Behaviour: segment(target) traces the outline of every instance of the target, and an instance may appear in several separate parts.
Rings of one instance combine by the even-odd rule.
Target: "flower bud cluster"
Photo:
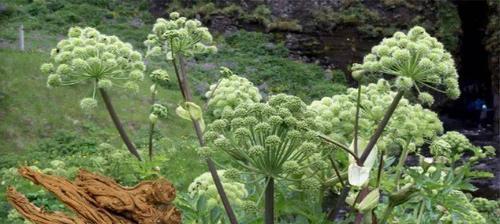
[[[140,53],[134,50],[131,44],[123,42],[116,36],[109,36],[102,34],[94,28],[86,27],[87,28],[71,27],[68,33],[68,38],[61,40],[54,49],[50,52],[50,62],[41,65],[40,70],[46,75],[48,75],[47,84],[50,87],[55,87],[90,82],[97,82],[98,88],[108,89],[114,86],[122,86],[136,92],[138,88],[137,82],[142,80],[144,76],[145,66]],[[92,101],[87,98],[81,101],[82,109],[87,110],[91,109],[96,106],[96,101]]]
[[[239,104],[245,103],[260,102],[262,98],[257,87],[254,86],[252,82],[251,82],[245,78],[236,75],[232,75],[228,77],[221,79],[218,84],[214,84],[210,86],[209,91],[207,91],[205,95],[208,99],[208,105],[213,115],[217,118],[221,118],[223,111],[230,111],[235,109]]]
[[[489,213],[493,212],[498,209],[500,209],[500,201],[490,200],[489,200],[485,198],[477,197],[472,200],[472,203],[477,210],[481,212],[489,212]]]
[[[359,79],[366,75],[392,75],[396,77],[395,84],[399,89],[405,91],[414,86],[423,86],[437,89],[446,93],[450,98],[455,99],[459,97],[460,93],[458,82],[458,75],[456,70],[454,61],[450,53],[445,50],[443,44],[439,42],[436,38],[430,36],[422,27],[416,26],[409,30],[408,33],[396,32],[392,37],[386,38],[378,45],[372,48],[371,53],[365,56],[362,64],[354,64],[352,67],[354,78]],[[431,104],[434,100],[431,94],[424,92],[420,92],[418,98],[422,103]]]
[[[161,85],[164,85],[170,81],[170,77],[167,71],[162,69],[157,69],[152,72],[151,71],[150,77],[153,82],[153,83],[157,83]]]
[[[154,56],[158,56],[162,54],[162,52],[166,55],[167,59],[172,60],[174,56],[181,54],[189,57],[198,54],[213,53],[217,52],[216,46],[212,46],[213,38],[207,28],[202,26],[201,22],[195,19],[188,19],[184,17],[180,17],[179,13],[174,12],[170,14],[170,21],[159,17],[153,27],[152,33],[148,35],[147,40],[143,43],[148,47],[148,51],[147,55]]]
[[[152,105],[152,107],[151,112],[149,117],[150,121],[150,122],[155,123],[159,119],[163,119],[167,118],[168,113],[168,109],[164,105],[156,103]]]
[[[256,172],[265,176],[279,177],[289,175],[300,175],[306,166],[312,165],[317,169],[325,169],[324,163],[311,163],[308,158],[322,159],[320,155],[316,137],[312,134],[307,134],[309,125],[305,118],[306,106],[298,97],[283,94],[279,94],[271,97],[267,103],[259,103],[251,102],[241,104],[232,110],[223,112],[220,118],[208,125],[205,137],[208,143],[215,149],[224,151],[241,163],[247,164],[242,168],[248,168],[252,172]]]
[[[495,155],[495,151],[493,147],[489,146],[479,147],[472,144],[467,137],[460,133],[455,131],[449,131],[433,140],[429,147],[431,154],[436,157],[440,157],[448,159],[453,158],[458,158],[462,156],[466,151],[472,152],[473,156],[469,157],[470,161],[474,162],[480,159]]]
[[[379,148],[394,144],[403,145],[411,142],[416,147],[423,145],[427,139],[431,139],[443,131],[442,124],[435,113],[420,106],[411,104],[407,100],[403,98],[396,109],[378,144]],[[318,101],[314,101],[307,107],[308,111],[308,116],[314,120],[315,127],[321,132],[349,145],[353,137],[358,89],[350,88],[346,94],[341,94],[330,97],[325,97]],[[387,108],[388,108],[396,93],[390,90],[390,84],[386,81],[382,79],[376,83],[372,83],[366,86],[362,86],[360,101],[359,135],[363,138],[368,139],[374,131],[378,123],[383,117]]]
[[[218,194],[210,172],[206,172],[194,179],[194,181],[189,185],[188,190],[191,197],[203,195],[207,198],[207,206],[209,210],[218,207],[222,208],[222,203]],[[233,179],[226,178],[225,174],[226,170],[217,170],[226,194],[232,205],[238,207],[242,207],[245,203],[245,198],[248,197],[248,193],[243,183],[238,182]]]

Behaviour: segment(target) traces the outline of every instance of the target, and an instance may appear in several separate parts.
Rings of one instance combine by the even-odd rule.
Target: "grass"
[[[0,82],[0,152],[20,152],[36,143],[39,138],[49,137],[58,130],[83,130],[83,124],[90,121],[104,130],[115,133],[114,127],[100,99],[98,109],[95,114],[89,116],[80,111],[79,100],[91,94],[92,89],[88,86],[65,87],[50,89],[46,87],[46,78],[39,70],[39,66],[47,60],[48,55],[44,53],[32,52],[21,52],[9,50],[0,50],[0,57],[4,59],[0,61],[0,74],[2,78]],[[147,125],[150,105],[149,98],[149,91],[150,81],[146,79],[141,85],[140,93],[136,95],[131,95],[115,89],[110,94],[118,113],[131,135]],[[165,123],[160,125],[160,130],[166,136],[173,138],[183,138],[192,134],[190,123],[180,119],[174,113],[177,103],[181,101],[181,97],[175,89],[161,90],[158,99],[169,106],[169,117]],[[117,134],[115,142],[119,141]]]

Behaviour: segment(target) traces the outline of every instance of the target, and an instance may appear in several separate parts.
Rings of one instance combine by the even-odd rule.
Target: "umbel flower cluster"
[[[202,26],[201,22],[195,19],[188,19],[184,17],[180,17],[179,13],[173,11],[170,15],[170,21],[159,17],[153,27],[152,34],[149,34],[144,44],[148,47],[148,51],[147,55],[156,56],[161,55],[162,52],[166,53],[167,60],[172,60],[178,54],[186,56],[192,56],[197,54],[210,53],[214,53],[218,50],[215,46],[211,45],[213,41],[212,35],[210,33],[207,28]]]
[[[145,67],[140,52],[134,51],[131,44],[122,42],[117,36],[109,36],[102,34],[93,28],[86,28],[72,27],[68,33],[68,38],[60,41],[50,54],[50,63],[46,63],[41,66],[41,71],[48,76],[47,84],[49,87],[68,86],[83,83],[94,83],[94,93],[92,97],[83,99],[80,104],[82,108],[87,111],[91,110],[98,105],[95,99],[95,91],[97,87],[107,89],[117,86],[126,88],[136,93],[139,89],[137,82],[143,80]]]
[[[206,172],[194,179],[192,183],[188,186],[188,192],[191,197],[203,196],[207,198],[207,207],[209,210],[222,205],[214,183],[211,174],[208,172]],[[244,184],[229,178],[226,178],[225,174],[226,170],[217,170],[220,177],[226,193],[233,206],[242,207],[245,203],[244,199],[248,197],[248,193],[246,189]]]
[[[426,141],[431,139],[443,131],[442,125],[436,113],[424,108],[418,104],[410,104],[409,101],[403,98],[400,102],[382,136],[378,143],[378,148],[382,149],[396,144],[400,146],[411,144],[415,147],[423,145]],[[349,145],[353,138],[356,108],[358,89],[354,88],[349,88],[346,94],[341,94],[330,97],[325,97],[318,101],[314,101],[307,107],[309,116],[313,119],[316,127],[320,132],[346,144]],[[391,91],[391,85],[386,81],[381,79],[376,83],[372,83],[365,86],[361,86],[362,90],[360,97],[360,101],[359,134],[362,139],[368,139],[375,129],[397,92]]]
[[[313,164],[310,159],[320,160],[319,150],[314,132],[303,130],[310,126],[303,119],[306,106],[298,97],[283,94],[279,94],[271,97],[267,103],[250,103],[242,104],[233,111],[228,109],[222,114],[222,118],[212,122],[208,127],[205,137],[213,149],[222,150],[235,159],[236,163],[244,170],[261,175],[265,177],[282,178],[286,179],[292,176],[300,176],[307,166]]]
[[[151,114],[150,112],[149,118],[150,122],[155,123],[159,119],[166,119],[168,114],[168,108],[161,104],[157,103],[156,103],[152,105]]]
[[[259,102],[263,99],[258,90],[250,81],[245,78],[235,75],[231,72],[230,76],[222,79],[216,84],[211,85],[209,89],[205,95],[208,99],[208,107],[212,110],[212,114],[218,119],[222,115],[223,111],[229,110],[230,111],[235,109],[238,105],[248,103],[254,103]]]
[[[457,159],[461,157],[465,152],[472,152],[473,156],[468,159],[473,161],[484,158],[488,156],[495,156],[495,149],[490,147],[483,147],[483,148],[475,146],[471,143],[467,137],[460,133],[455,131],[449,131],[433,140],[429,147],[431,154],[435,157],[439,157],[448,159]]]
[[[404,91],[409,89],[415,87],[418,93],[418,99],[425,104],[432,104],[434,100],[433,96],[423,90],[430,89],[444,93],[453,99],[459,98],[460,92],[458,82],[458,75],[456,70],[454,61],[450,53],[446,52],[442,44],[435,38],[430,36],[422,27],[416,26],[406,34],[402,32],[397,32],[390,38],[386,38],[378,45],[372,48],[371,53],[365,56],[362,64],[354,64],[352,68],[354,78],[361,78],[365,75],[375,75],[380,77],[382,75],[391,75],[396,77],[395,84],[399,89]]]

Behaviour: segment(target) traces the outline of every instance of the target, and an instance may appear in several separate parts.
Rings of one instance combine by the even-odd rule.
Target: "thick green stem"
[[[264,222],[266,224],[273,224],[274,222],[274,180],[272,177],[268,177],[267,180],[267,185],[265,191],[265,203]]]
[[[155,128],[155,124],[154,122],[150,122],[149,139],[148,144],[149,160],[152,161],[153,155],[153,137]],[[153,91],[151,99],[151,104],[154,105],[155,101],[155,91]]]
[[[369,191],[368,187],[363,187],[363,188],[359,194],[355,201],[355,205],[357,203],[360,203],[366,196],[369,192]],[[359,212],[356,215],[354,224],[360,224],[363,220],[364,216],[363,213]]]
[[[153,138],[155,126],[156,125],[152,122],[150,122],[150,128],[149,133],[148,146],[149,160],[152,161],[153,155]]]
[[[384,160],[383,160],[385,152],[386,151],[382,151],[382,153],[380,155],[379,159],[379,163],[377,175],[377,180],[376,182],[377,188],[380,187],[380,183],[383,172]]]
[[[362,86],[360,84],[358,87],[357,104],[355,117],[354,134],[354,153],[358,156],[358,143],[359,121],[359,116],[361,104],[360,102],[361,100],[361,90]]]
[[[408,147],[404,147],[400,157],[398,163],[396,167],[396,189],[399,190],[399,184],[401,176],[402,169],[406,160],[409,150],[408,152]]]
[[[371,151],[374,147],[384,130],[403,96],[404,92],[399,91],[391,103],[385,114],[383,118],[379,123],[375,132],[370,139],[361,156],[357,161],[358,165],[363,166],[364,163]],[[341,209],[348,194],[350,188],[347,184],[343,189],[341,194],[337,200],[336,205],[329,213],[328,217],[331,221],[335,219],[340,209]]]
[[[99,88],[102,97],[106,107],[112,120],[122,139],[130,153],[136,157],[139,161],[143,161],[142,160],[136,148],[128,136],[116,112],[113,106],[110,98],[106,91],[102,88]]]
[[[367,158],[370,153],[381,136],[390,119],[391,118],[399,103],[402,98],[404,93],[403,91],[399,91],[396,95],[391,103],[391,104],[384,115],[383,119],[379,123],[375,132],[370,139],[370,140],[365,148],[358,164],[362,166],[364,162]]]
[[[215,185],[224,207],[227,215],[231,224],[236,224],[238,223],[234,212],[230,204],[227,196],[224,190],[222,183],[218,174],[216,168],[215,164],[211,158],[206,158],[206,162],[209,170],[213,179]],[[180,70],[178,67],[175,58],[172,62],[178,81],[180,90],[182,95],[185,102],[192,102],[192,96],[188,84],[184,58],[179,54],[177,58],[180,64]],[[205,142],[199,121],[192,118],[192,121],[200,146],[204,146]]]

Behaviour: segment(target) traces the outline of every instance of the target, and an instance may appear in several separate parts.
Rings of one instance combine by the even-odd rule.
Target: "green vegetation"
[[[467,192],[475,191],[472,179],[493,177],[491,173],[473,171],[480,159],[495,156],[493,147],[477,147],[458,132],[443,132],[442,124],[435,113],[420,104],[431,105],[435,92],[445,93],[451,99],[459,97],[458,77],[453,59],[443,44],[420,27],[415,27],[406,33],[397,32],[374,47],[359,64],[352,65],[352,77],[360,83],[359,87],[347,89],[344,74],[336,69],[330,78],[320,66],[291,60],[283,43],[272,43],[270,36],[262,33],[239,31],[225,36],[213,37],[200,21],[182,17],[176,12],[170,13],[170,19],[158,19],[154,25],[145,11],[144,2],[126,2],[122,5],[98,0],[88,3],[89,11],[69,8],[78,4],[72,0],[62,1],[37,0],[32,2],[10,1],[0,23],[15,29],[27,14],[38,20],[25,24],[30,31],[43,33],[37,44],[43,52],[0,50],[0,110],[0,189],[10,185],[27,195],[29,200],[49,211],[68,211],[52,195],[19,177],[15,167],[26,165],[46,173],[72,178],[78,169],[82,168],[109,176],[124,185],[133,185],[140,181],[165,177],[174,184],[178,193],[177,205],[181,208],[185,223],[228,223],[232,219],[231,212],[225,212],[222,203],[230,202],[240,223],[258,224],[289,223],[327,223],[338,217],[344,223],[361,223],[376,220],[380,223],[452,223],[455,219],[468,223],[488,223],[499,219],[500,203],[470,196]],[[90,81],[109,92],[117,112],[139,153],[143,158],[155,148],[150,160],[139,161],[129,154],[114,129],[102,102],[84,100],[83,107],[96,106],[91,114],[80,110],[78,100],[93,95],[95,90],[79,83],[63,88],[46,88],[68,82],[69,78],[93,76]],[[93,28],[70,29],[68,38],[80,37],[86,42],[85,53],[61,40],[51,58],[45,45],[56,46],[55,40],[73,24],[97,26],[104,34],[125,36],[124,40],[133,42],[136,50],[147,49],[144,69],[141,54],[126,46],[123,52],[101,43],[98,53],[93,52],[101,41],[109,41],[108,36],[97,35]],[[360,6],[329,18],[356,26],[359,21],[377,21],[378,13]],[[278,28],[298,31],[298,22],[282,21],[273,25],[268,8],[259,6],[246,19]],[[197,14],[241,15],[241,9],[233,4],[219,9],[213,4],[203,2],[194,5]],[[0,200],[0,223],[23,224],[24,220],[4,200]],[[142,80],[144,74],[145,79],[132,88],[139,91],[119,92],[112,88],[110,78]],[[144,23],[137,31],[127,31],[132,18],[142,18]],[[410,154],[419,159],[411,167],[404,163]],[[337,215],[344,206],[350,207],[342,218]],[[211,93],[217,92],[218,84],[228,97]],[[404,98],[415,93],[419,101]],[[328,194],[335,194],[335,203],[328,200]],[[386,4],[404,4],[400,1],[385,1]],[[118,64],[108,57],[126,60]],[[0,32],[0,37],[9,40],[6,33]],[[218,193],[223,187],[228,197]],[[179,1],[174,1],[171,7],[179,7]],[[5,191],[0,190],[0,198],[5,198]],[[64,61],[71,55],[71,65]],[[54,70],[47,61],[53,61]],[[89,17],[96,10],[95,18]]]
[[[153,20],[152,16],[148,13],[148,2],[144,0],[137,1],[133,0],[120,1],[116,0],[95,0],[82,2],[77,0],[8,0],[4,3],[6,8],[5,12],[0,15],[0,26],[3,28],[0,31],[0,39],[10,42],[16,40],[19,26],[23,24],[27,33],[27,43],[30,44],[37,41],[36,45],[31,45],[33,48],[49,46],[46,41],[54,41],[58,38],[54,34],[61,36],[72,26],[91,26],[96,28],[104,33],[111,33],[136,46],[140,46],[142,42],[146,37],[146,33],[149,28],[146,24],[151,24]]]
[[[219,66],[224,66],[229,68],[237,74],[247,78],[256,85],[260,85],[265,88],[263,92],[267,94],[286,93],[296,95],[309,102],[313,99],[323,96],[330,96],[345,90],[346,83],[344,74],[339,70],[334,70],[334,75],[331,81],[325,79],[325,71],[319,66],[291,60],[287,58],[288,51],[282,43],[274,44],[270,43],[270,36],[262,33],[241,31],[227,37],[219,49],[219,53],[208,57],[203,62],[216,64],[213,69],[202,70],[203,64],[195,65],[198,69],[193,72],[193,77],[199,79],[215,73]],[[209,79],[210,83],[214,83],[216,79]]]

